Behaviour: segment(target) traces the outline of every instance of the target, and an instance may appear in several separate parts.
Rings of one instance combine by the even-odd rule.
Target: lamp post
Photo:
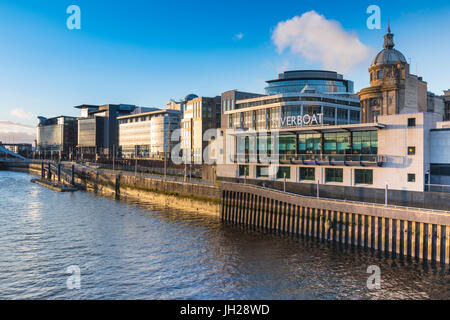
[[[115,145],[113,145],[113,171],[115,171]]]
[[[388,191],[389,187],[387,183],[386,182],[385,197],[385,206],[388,206]]]
[[[317,180],[317,198],[320,199],[320,180]]]
[[[284,177],[284,192],[286,192],[286,172],[283,173]]]

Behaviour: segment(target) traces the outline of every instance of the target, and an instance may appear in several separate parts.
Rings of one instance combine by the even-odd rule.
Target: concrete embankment
[[[114,196],[118,199],[126,200],[126,199],[147,201],[176,209],[191,211],[219,216],[220,212],[220,188],[216,186],[198,183],[181,182],[161,179],[157,179],[143,175],[134,175],[130,173],[119,173],[76,166],[76,182],[85,186],[88,190],[96,193],[110,196]]]
[[[203,214],[219,216],[220,212],[220,188],[216,186],[199,183],[182,182],[160,179],[143,175],[135,175],[131,173],[122,173],[106,170],[102,170],[75,165],[75,183],[86,188],[86,190],[97,194],[116,198],[122,200],[134,200],[145,201],[183,211],[197,212]],[[42,168],[40,163],[11,163],[7,165],[7,170],[25,172],[40,176]],[[71,165],[64,165],[65,170],[71,170]]]

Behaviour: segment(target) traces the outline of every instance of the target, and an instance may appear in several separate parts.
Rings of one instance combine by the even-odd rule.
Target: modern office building
[[[221,127],[221,97],[218,96],[213,98],[207,97],[197,97],[187,102],[181,124],[181,148],[183,151],[183,157],[185,158],[185,162],[199,164],[203,164],[203,152],[208,145],[208,141],[203,141],[205,132],[210,129],[216,129]]]
[[[268,81],[270,90],[266,88],[266,92],[284,92],[276,94],[236,101],[233,108],[225,111],[223,116],[222,129],[241,128],[259,130],[267,130],[303,126],[304,121],[308,123],[312,121],[317,125],[331,125],[360,123],[360,112],[359,97],[352,92],[353,84],[347,80],[342,80],[342,76],[330,71],[292,71],[279,75],[279,78],[285,80],[280,82],[278,80]],[[278,83],[277,89],[270,87],[273,83]],[[289,77],[293,78],[286,81]]]
[[[450,153],[444,150],[449,150],[450,131],[444,127],[450,126],[450,122],[442,122],[442,117],[435,113],[419,113],[415,114],[403,114],[377,117],[377,122],[360,124],[307,126],[292,128],[283,128],[273,132],[258,129],[254,130],[230,129],[223,131],[226,141],[223,164],[218,166],[217,174],[220,179],[234,181],[244,179],[260,184],[266,181],[287,181],[288,183],[370,188],[383,189],[388,185],[389,189],[409,191],[424,191],[430,183],[450,183]]]
[[[427,83],[417,76],[410,73],[410,66],[407,62],[405,56],[399,51],[394,48],[394,36],[389,27],[387,33],[384,38],[384,49],[377,54],[372,63],[369,69],[370,77],[370,87],[364,89],[359,92],[361,103],[361,119],[363,123],[370,123],[376,121],[376,117],[380,115],[389,115],[409,113],[428,112],[427,97]]]
[[[221,97],[222,109],[221,124],[225,123],[227,119],[225,112],[233,110],[236,108],[236,102],[239,100],[243,100],[260,97],[265,95],[255,93],[243,92],[236,90],[230,90],[223,93],[222,93]]]
[[[58,117],[50,118],[38,117],[39,121],[37,128],[37,154],[41,157],[59,157],[60,159],[69,158],[77,144],[77,119],[74,117],[60,116]]]
[[[117,118],[121,116],[128,115],[134,112],[139,113],[145,111],[150,111],[151,109],[140,108],[133,105],[117,104],[108,104],[103,106],[83,105],[74,107],[80,109],[82,116],[78,120],[78,142],[77,146],[78,152],[81,156],[108,156],[118,151],[118,129]]]
[[[182,112],[178,110],[157,110],[155,111],[142,113],[119,117],[119,151],[121,156],[125,158],[156,159],[169,159],[174,146],[180,142],[171,140],[172,133],[180,127]]]

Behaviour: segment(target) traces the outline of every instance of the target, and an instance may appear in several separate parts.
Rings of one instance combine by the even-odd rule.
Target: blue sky
[[[355,81],[355,91],[365,87],[370,83],[367,70],[374,55],[381,49],[389,17],[397,48],[411,61],[411,72],[420,74],[428,84],[428,89],[439,94],[450,87],[450,18],[450,3],[446,1],[348,1],[344,2],[322,1],[211,0],[207,1],[108,1],[100,0],[40,1],[0,0],[0,140],[25,139],[20,130],[33,135],[37,116],[79,115],[73,106],[83,104],[126,103],[149,107],[163,107],[170,98],[179,99],[190,93],[206,96],[220,95],[223,91],[234,89],[263,93],[266,80],[275,78],[277,73],[287,69],[323,69],[323,61],[312,61],[301,54],[292,52],[288,49],[280,53],[271,36],[279,23],[313,10],[326,19],[337,21],[345,32],[356,37],[370,52],[365,59],[344,72],[345,78]],[[380,6],[382,17],[382,30],[369,30],[365,24],[369,15],[365,11],[371,3]],[[73,3],[81,8],[81,30],[68,30],[66,8]]]

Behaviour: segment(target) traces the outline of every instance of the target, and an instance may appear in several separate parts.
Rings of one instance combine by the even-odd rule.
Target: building
[[[431,130],[431,179],[432,189],[442,189],[441,186],[448,186],[447,190],[450,190],[450,121],[443,122],[439,122],[436,129]]]
[[[208,141],[204,141],[204,135],[207,130],[220,128],[221,124],[221,96],[213,97],[198,97],[191,100],[186,103],[183,118],[181,122],[181,148],[183,152],[184,161],[188,163],[203,164],[203,152],[208,145]]]
[[[137,113],[145,111],[150,111],[150,109],[141,108],[134,105],[116,104],[108,104],[102,106],[82,105],[74,107],[81,110],[81,116],[78,120],[78,142],[77,146],[78,152],[82,157],[105,156],[111,155],[118,150],[118,129],[117,118],[121,116],[128,115],[134,112]]]
[[[427,95],[427,111],[425,112],[432,112],[436,113],[440,115],[444,118],[445,114],[445,108],[444,97],[436,95],[432,92],[428,92]]]
[[[450,153],[441,151],[444,143],[447,151],[450,138],[450,122],[442,123],[441,116],[435,113],[418,113],[416,114],[403,114],[377,117],[377,122],[360,124],[307,126],[281,129],[270,133],[265,130],[246,131],[239,129],[225,130],[227,152],[223,160],[224,164],[218,166],[217,174],[222,180],[235,181],[242,179],[258,184],[276,181],[291,183],[300,185],[317,184],[329,186],[341,186],[349,188],[366,188],[383,189],[387,186],[392,190],[414,191],[423,192],[431,182],[450,184]]]
[[[264,96],[261,94],[252,93],[237,91],[239,90],[231,90],[229,91],[224,92],[221,96],[222,110],[221,125],[222,124],[226,123],[227,117],[224,112],[230,111],[235,109],[236,105],[236,101],[240,100],[244,100]]]
[[[377,54],[372,63],[369,69],[370,77],[370,87],[364,89],[359,92],[361,103],[361,121],[364,123],[371,123],[375,121],[377,116],[410,113],[427,112],[428,108],[427,103],[427,83],[422,80],[422,78],[410,73],[410,66],[402,53],[394,48],[394,37],[389,28],[384,38],[384,49]]]
[[[127,158],[156,159],[169,159],[174,146],[179,143],[176,141],[172,141],[172,133],[180,127],[182,112],[178,110],[156,110],[156,111],[134,114],[126,116],[118,117],[119,125],[119,151],[122,157]]]
[[[179,101],[173,100],[173,99],[169,101],[166,105],[166,110],[174,110],[179,111],[183,113],[187,102],[195,98],[198,98],[198,96],[194,94],[188,94],[183,100]]]
[[[52,158],[57,157],[60,159],[68,158],[72,155],[77,144],[77,121],[76,117],[60,116],[58,117],[50,118],[38,117],[39,121],[37,128],[37,153],[39,157]]]
[[[273,95],[268,95],[242,100],[237,100],[232,108],[224,112],[222,125],[223,129],[244,128],[258,130],[265,130],[278,129],[284,127],[299,127],[303,125],[303,121],[315,121],[316,125],[330,125],[360,123],[360,112],[359,97],[351,91],[353,87],[352,81],[344,80],[342,75],[328,71],[292,71],[279,75],[279,79],[293,78],[285,81],[272,80],[268,81],[269,87],[265,89],[267,93],[274,92],[284,92]]]
[[[295,71],[288,71],[278,75],[278,79],[267,81],[268,86],[265,89],[266,95],[273,95],[295,93],[301,92],[305,87],[309,87],[310,89],[314,89],[319,92],[336,93],[353,93],[354,89],[354,85],[352,81],[343,79],[343,76],[332,71],[314,70],[297,70]]]
[[[446,121],[450,121],[450,90],[446,90],[448,91],[444,91],[444,97],[443,95],[444,101],[444,111],[445,115],[444,120]]]

